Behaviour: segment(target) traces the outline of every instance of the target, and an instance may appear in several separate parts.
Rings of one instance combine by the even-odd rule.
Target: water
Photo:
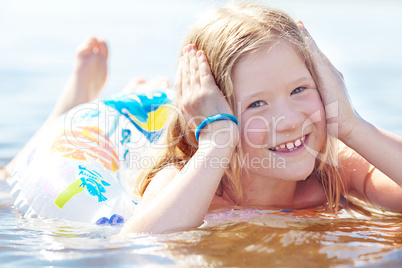
[[[309,221],[298,219],[289,222],[265,215],[243,222],[239,221],[239,213],[224,223],[210,221],[206,226],[188,231],[161,235],[137,235],[124,238],[116,237],[120,227],[103,227],[59,220],[27,219],[9,206],[0,205],[0,238],[2,242],[0,254],[2,265],[19,266],[85,267],[89,266],[102,267],[158,266],[193,267],[252,267],[273,266],[286,267],[373,266],[399,266],[402,262],[402,227],[401,218],[368,220],[346,219],[319,220],[313,219]],[[2,204],[8,202],[3,199]]]
[[[0,6],[0,165],[4,165],[18,152],[47,116],[71,71],[75,47],[89,34],[105,37],[110,46],[109,74],[104,96],[117,92],[134,76],[153,77],[163,75],[173,79],[176,59],[181,41],[190,24],[200,12],[221,1],[173,1],[73,0],[64,2],[47,0],[30,1],[24,0],[2,0]],[[206,266],[261,266],[265,264],[291,266],[302,264],[306,266],[368,266],[402,265],[402,244],[401,219],[365,220],[328,220],[307,226],[287,228],[251,223],[232,222],[168,235],[138,236],[122,240],[115,237],[119,228],[104,227],[52,220],[26,219],[13,209],[6,194],[1,191],[0,214],[0,258],[2,265],[49,266],[125,266],[150,264],[155,265]],[[402,136],[401,104],[402,90],[402,52],[400,48],[402,23],[399,17],[402,11],[402,3],[395,1],[338,1],[331,3],[320,1],[263,1],[284,9],[296,18],[301,18],[323,51],[344,74],[354,106],[366,120]]]

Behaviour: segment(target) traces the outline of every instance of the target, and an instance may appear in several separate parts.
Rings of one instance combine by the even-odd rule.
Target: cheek
[[[316,113],[317,114],[316,125],[320,134],[323,135],[323,139],[325,138],[326,132],[326,123],[327,125],[326,118],[326,114],[325,109],[320,97],[318,95],[311,106],[311,110],[312,114]]]
[[[302,109],[308,118],[309,118],[314,122],[318,123],[319,124],[326,124],[326,119],[324,106],[318,93],[318,91],[317,91],[308,95],[304,100],[301,105],[302,105]]]
[[[324,143],[326,135],[326,130],[327,126],[325,109],[320,97],[320,96],[317,91],[315,94],[311,94],[309,97],[308,102],[307,100],[304,104],[304,110],[311,123],[313,123],[316,129],[317,149],[318,149],[323,146],[324,146]]]
[[[249,117],[242,117],[242,123],[241,125],[242,129],[242,133],[241,137],[243,146],[251,146],[251,147],[259,145],[263,145],[269,132],[269,123],[265,118],[258,116],[254,116]]]

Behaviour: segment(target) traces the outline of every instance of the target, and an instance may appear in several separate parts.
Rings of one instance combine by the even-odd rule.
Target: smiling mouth
[[[290,152],[295,150],[302,146],[306,136],[304,136],[302,137],[297,139],[293,141],[292,141],[277,145],[277,146],[269,148],[270,151],[279,152]]]

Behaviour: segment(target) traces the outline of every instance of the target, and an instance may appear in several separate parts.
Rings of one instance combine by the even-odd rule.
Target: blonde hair
[[[185,38],[183,45],[193,44],[200,50],[205,52],[212,70],[216,83],[226,98],[235,115],[238,114],[231,76],[233,67],[242,56],[252,53],[265,46],[280,42],[288,44],[297,52],[305,63],[317,86],[319,86],[309,50],[303,34],[293,19],[284,12],[265,6],[254,3],[244,2],[237,2],[228,4],[215,10],[212,15],[205,18],[194,25]],[[179,113],[175,113],[172,117],[165,134],[165,141],[169,146],[162,152],[161,156],[155,165],[149,169],[144,171],[142,177],[138,180],[137,189],[140,195],[144,193],[148,185],[157,172],[169,165],[174,165],[181,169],[191,158],[197,150],[197,144],[184,119]],[[322,182],[328,201],[328,208],[333,211],[337,211],[341,194],[341,179],[336,167],[337,153],[334,147],[336,139],[327,134],[326,142],[316,163],[314,170]],[[221,181],[220,193],[227,189],[236,194],[235,199],[241,202],[243,196],[241,176],[241,162],[243,157],[241,145],[238,145],[233,154],[230,165]]]

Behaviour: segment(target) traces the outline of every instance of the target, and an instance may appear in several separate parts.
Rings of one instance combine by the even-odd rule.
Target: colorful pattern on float
[[[111,185],[104,180],[103,180],[102,176],[94,170],[92,171],[87,170],[84,166],[79,166],[80,170],[81,170],[79,174],[81,182],[82,182],[79,187],[82,187],[87,189],[90,195],[98,197],[98,202],[102,202],[107,200],[107,198],[101,194],[106,192],[104,185],[105,186],[109,186]]]
[[[116,171],[119,167],[119,159],[110,140],[105,135],[103,131],[96,126],[78,126],[71,130],[65,129],[57,136],[51,148],[51,153],[61,153],[62,157],[80,160],[87,160],[86,156],[96,159],[109,171]]]
[[[165,104],[171,102],[164,91],[155,91],[142,94],[131,94],[110,99],[104,101],[105,105],[112,107],[127,118],[150,142],[154,142],[159,137],[164,126],[168,115],[168,108]]]
[[[63,191],[59,194],[55,201],[55,203],[61,210],[65,204],[72,198],[77,194],[78,194],[86,189],[90,195],[97,197],[97,201],[100,202],[106,201],[108,199],[102,194],[106,192],[105,186],[110,186],[110,184],[105,181],[99,173],[94,170],[89,170],[85,167],[80,165],[79,168],[80,171],[78,175],[80,178],[71,184]]]
[[[116,225],[124,223],[124,219],[130,218],[140,198],[132,194],[131,185],[130,152],[139,155],[152,149],[152,143],[156,141],[163,131],[170,108],[166,104],[171,102],[166,92],[160,90],[143,93],[134,92],[126,95],[120,95],[104,101],[95,101],[79,105],[57,119],[53,125],[49,126],[46,133],[31,148],[29,153],[20,159],[18,171],[13,176],[12,189],[11,193],[15,200],[15,207],[28,217],[39,217],[54,218],[100,224]]]

